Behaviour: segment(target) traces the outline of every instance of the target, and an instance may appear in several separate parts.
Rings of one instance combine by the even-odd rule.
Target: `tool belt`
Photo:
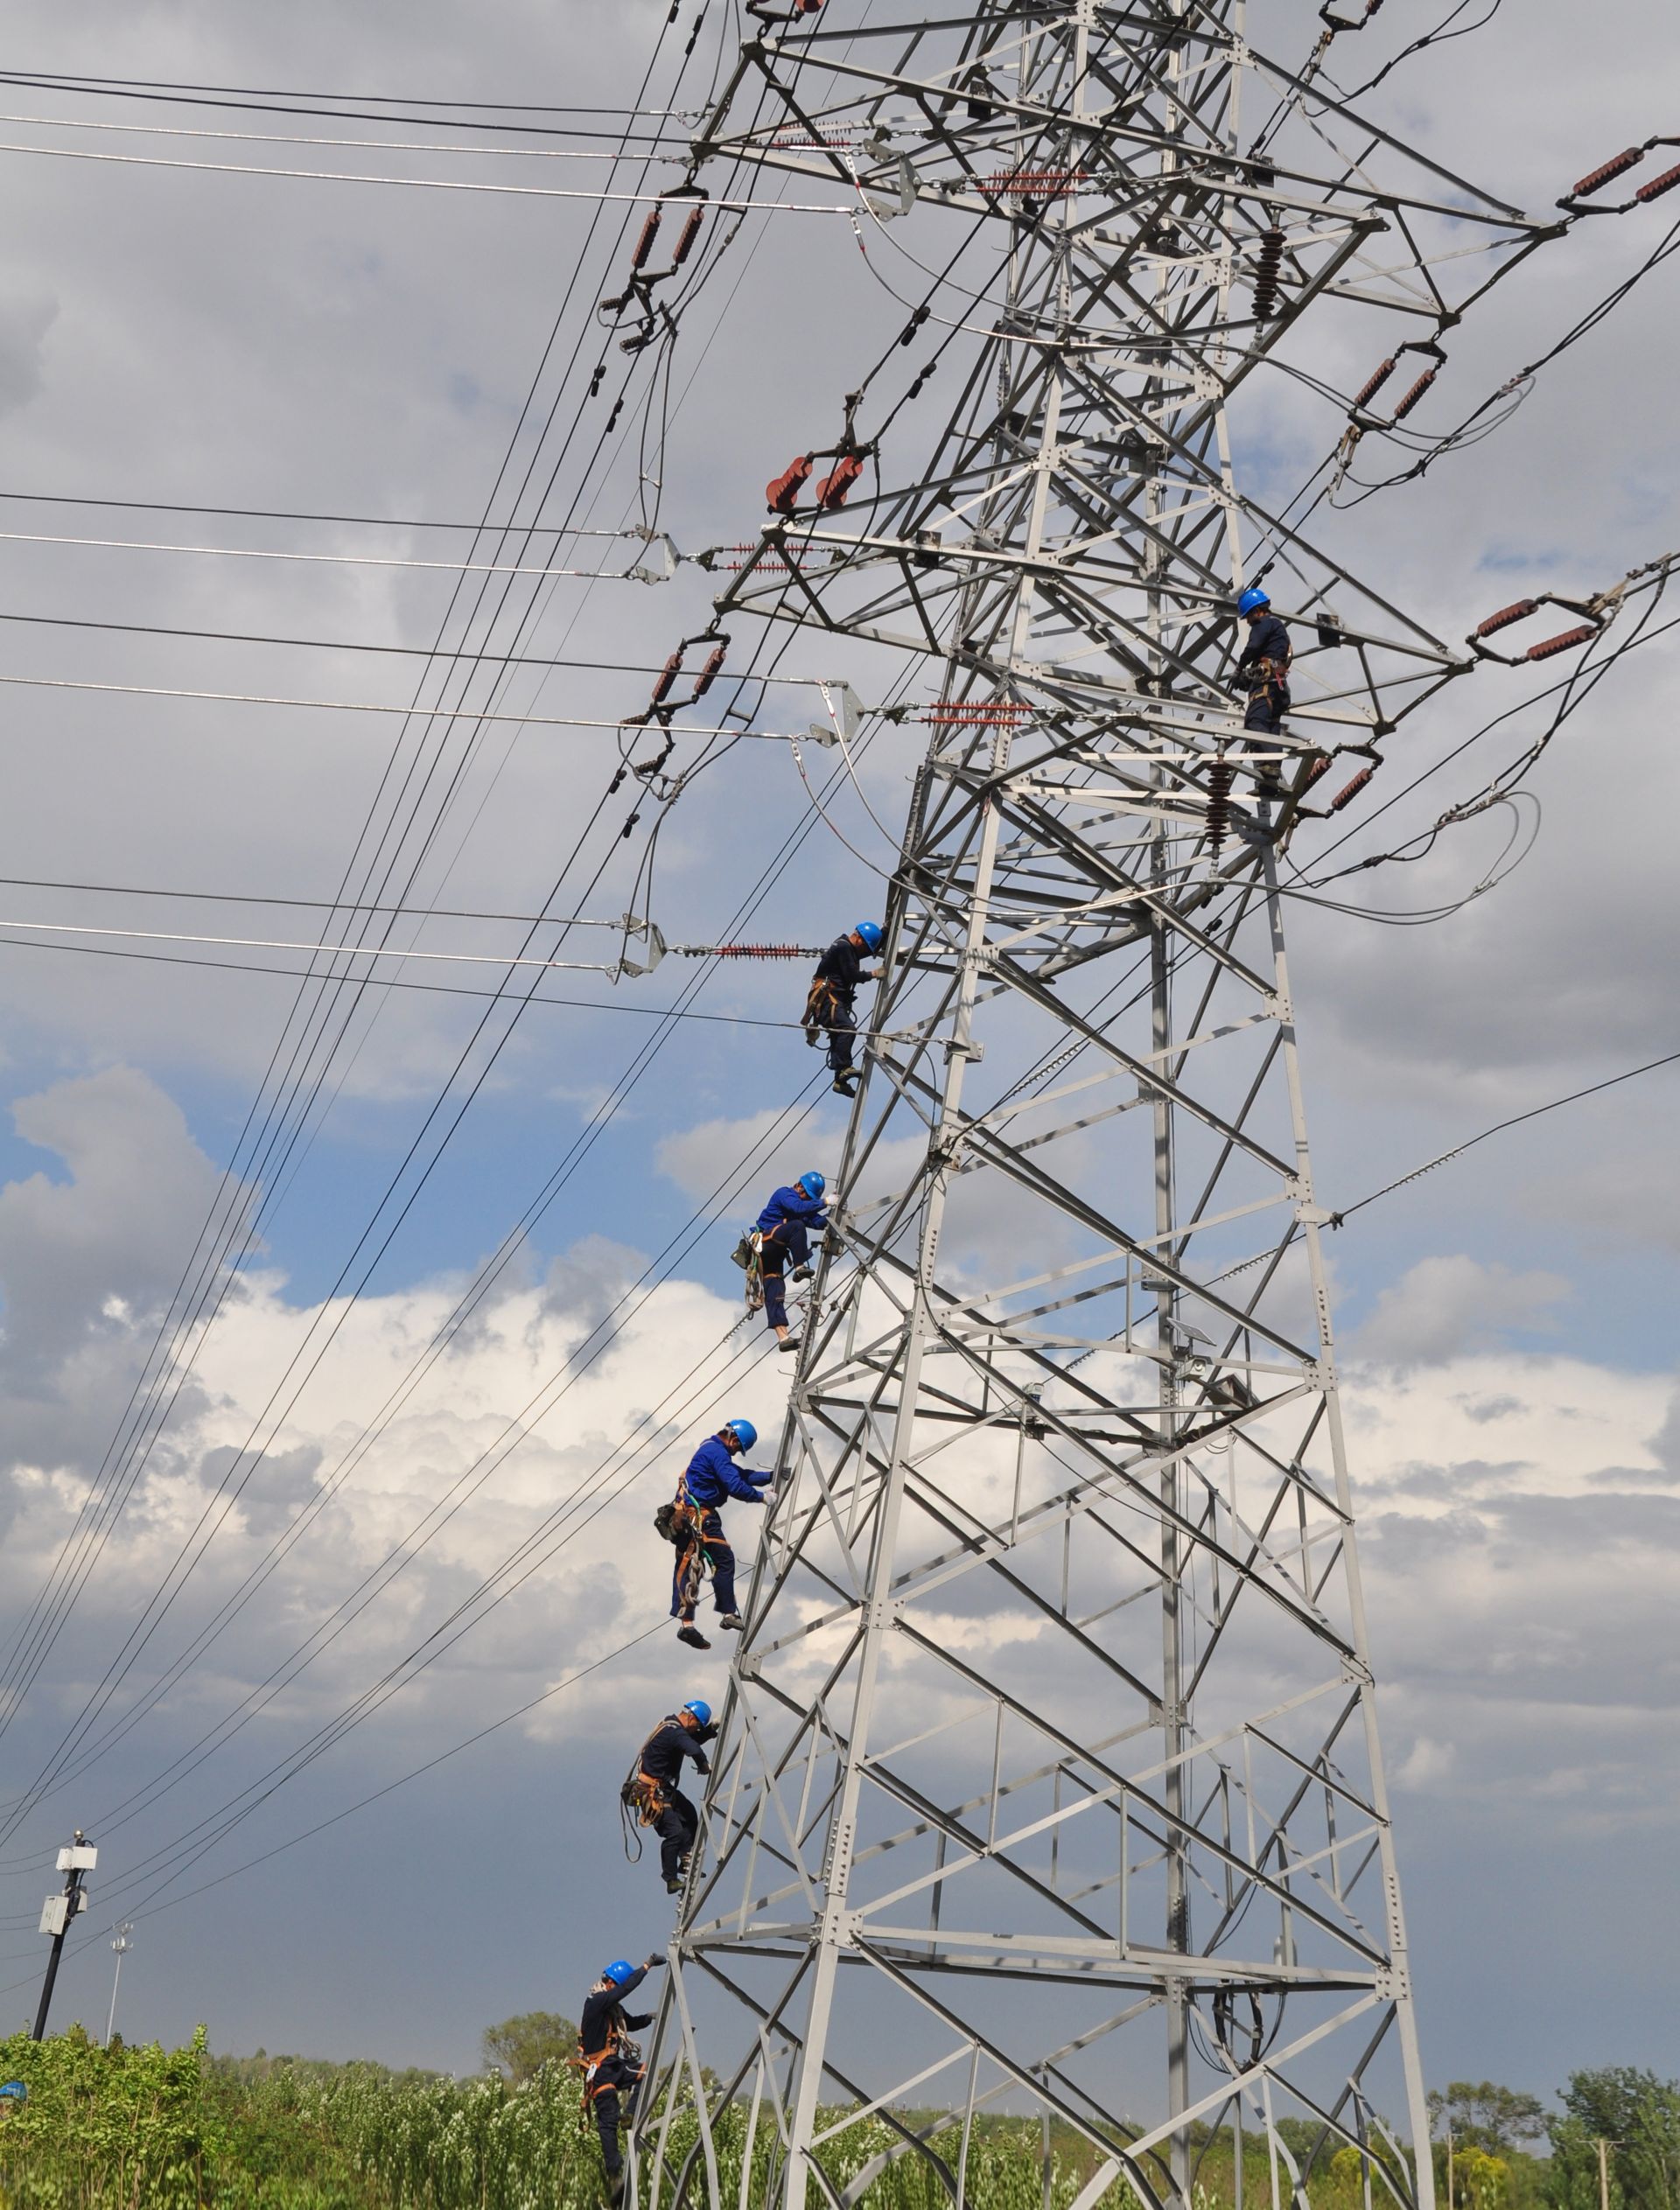
[[[1287,696],[1287,677],[1290,661],[1264,655],[1242,674],[1251,698],[1274,689]]]
[[[763,1305],[762,1277],[762,1236],[758,1230],[751,1230],[742,1236],[732,1255],[732,1261],[746,1271],[745,1296],[748,1311],[759,1311]]]
[[[667,1796],[662,1784],[644,1771],[639,1770],[625,1782],[621,1790],[621,1801],[635,1812],[639,1824],[646,1829],[656,1825],[666,1807]]]
[[[640,2050],[624,2028],[614,2029],[607,2048],[592,2053],[578,2052],[567,2060],[569,2067],[579,2072],[581,2090],[580,2124],[588,2126],[593,2101],[604,2093],[618,2091],[631,2082],[616,2078],[598,2081],[595,2075],[609,2060],[616,2058],[640,2079],[644,2073]]]
[[[676,1495],[673,1500],[660,1507],[654,1515],[654,1525],[660,1536],[680,1549],[685,1543],[689,1529],[697,1515],[688,1498],[685,1479],[680,1483]]]
[[[832,1026],[836,1014],[850,1008],[850,997],[829,979],[818,976],[810,984],[802,1021],[808,1045],[816,1047],[827,1030]]]

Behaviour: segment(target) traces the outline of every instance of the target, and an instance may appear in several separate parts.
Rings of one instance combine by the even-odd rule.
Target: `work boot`
[[[666,1879],[664,1885],[668,1895],[681,1895],[684,1885],[681,1878],[673,1877]]]
[[[790,1277],[796,1283],[810,1280],[813,1275],[813,1269],[808,1265],[802,1265],[794,1268]]]
[[[855,1076],[837,1074],[831,1085],[832,1091],[850,1099],[856,1096]]]
[[[711,1646],[709,1640],[702,1635],[694,1625],[682,1625],[676,1633],[678,1640],[691,1647],[702,1650],[709,1649]]]
[[[722,1629],[735,1632],[743,1631],[744,1620],[741,1615],[734,1612],[719,1614],[716,1624]]]
[[[616,2206],[622,2202],[625,2191],[625,2175],[621,2172],[609,2176],[607,2188],[609,2203]]]
[[[780,1341],[778,1347],[781,1353],[797,1353],[802,1346],[802,1339],[796,1334],[790,1334]]]

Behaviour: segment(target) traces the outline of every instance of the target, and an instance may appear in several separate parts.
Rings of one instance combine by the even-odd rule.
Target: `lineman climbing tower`
[[[906,339],[948,335],[962,395],[934,448],[839,406],[773,493],[781,506],[718,601],[721,619],[800,623],[920,674],[919,703],[885,739],[926,738],[888,902],[885,972],[836,1193],[839,1245],[820,1270],[759,1564],[656,2037],[640,2142],[641,2204],[747,2202],[739,2128],[765,2203],[852,2205],[900,2158],[930,2167],[927,2200],[981,2204],[986,2116],[1032,2115],[1077,2203],[1190,2204],[1209,2139],[1276,2202],[1305,2200],[1338,2151],[1360,2154],[1369,2200],[1432,2205],[1426,2117],[1360,1574],[1284,935],[1280,854],[1376,763],[1397,724],[1466,664],[1315,542],[1304,502],[1256,497],[1243,473],[1268,458],[1244,409],[1311,309],[1372,372],[1338,437],[1417,404],[1475,291],[1549,233],[1354,116],[1316,74],[1338,20],[1295,67],[1249,45],[1241,0],[860,10],[764,8],[699,141],[702,152],[854,192],[861,243],[893,277],[974,243]],[[1295,707],[1280,738],[1247,737],[1230,688],[1236,593],[1260,581],[1292,627]]]

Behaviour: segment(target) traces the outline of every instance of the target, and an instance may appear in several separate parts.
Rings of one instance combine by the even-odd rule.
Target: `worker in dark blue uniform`
[[[828,1227],[828,1215],[824,1206],[825,1177],[815,1171],[802,1174],[795,1184],[775,1189],[757,1220],[755,1245],[767,1324],[776,1335],[780,1351],[797,1352],[802,1339],[789,1332],[784,1284],[790,1259],[794,1281],[808,1279],[811,1276],[809,1235]]]
[[[585,2106],[594,2116],[600,2139],[611,2202],[620,2201],[624,2189],[623,2159],[619,2142],[620,2128],[632,2114],[635,2093],[646,2069],[630,2036],[652,2023],[653,2014],[631,2015],[623,2009],[623,1999],[639,1986],[648,1971],[662,1966],[663,1958],[651,1955],[640,1968],[622,1959],[608,1964],[584,1999],[579,2024],[579,2061],[583,2068]]]
[[[1271,612],[1269,596],[1264,590],[1250,587],[1238,597],[1238,614],[1249,626],[1249,636],[1237,661],[1232,687],[1247,698],[1244,729],[1264,735],[1278,735],[1291,701],[1287,679],[1292,655],[1288,633],[1284,622]]]
[[[746,1504],[763,1505],[765,1487],[775,1480],[775,1471],[756,1471],[733,1464],[735,1456],[753,1447],[759,1433],[750,1420],[733,1420],[698,1447],[679,1483],[672,1522],[677,1550],[670,1615],[679,1619],[678,1640],[700,1650],[711,1647],[695,1625],[700,1590],[707,1567],[710,1569],[718,1626],[730,1631],[740,1631],[745,1623],[736,1608],[733,1551],[725,1539],[719,1507],[726,1496]]]
[[[691,1759],[701,1776],[710,1771],[704,1745],[716,1736],[710,1704],[696,1699],[662,1720],[644,1743],[622,1793],[625,1801],[634,1807],[642,1824],[653,1827],[661,1842],[661,1868],[668,1893],[680,1894],[698,1825],[698,1810],[679,1786],[684,1760]]]
[[[849,1097],[855,1095],[856,1074],[851,1060],[857,1028],[855,1000],[861,982],[877,979],[878,972],[864,967],[864,957],[878,952],[884,934],[878,924],[864,921],[835,941],[819,960],[809,990],[803,1022],[808,1043],[815,1047],[822,1033],[828,1036],[828,1064],[834,1075],[832,1089]]]

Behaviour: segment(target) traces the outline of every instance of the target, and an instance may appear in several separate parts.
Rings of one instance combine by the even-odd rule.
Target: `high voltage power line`
[[[186,1293],[187,1300],[172,1333],[161,1338],[159,1347],[163,1353],[162,1364],[158,1368],[159,1375],[172,1377],[173,1385],[169,1396],[159,1408],[166,1417],[167,1409],[185,1378],[185,1370],[178,1369],[175,1364],[173,1345],[184,1339],[180,1332],[182,1326],[196,1325],[206,1311],[205,1299],[221,1266],[221,1255],[231,1249],[238,1223],[235,1211],[228,1201],[231,1192],[239,1186],[225,1176],[222,1187],[205,1229],[214,1239],[208,1249],[217,1254],[213,1267],[207,1269],[200,1263],[196,1281],[192,1279],[191,1262],[188,1274],[183,1276],[181,1293]],[[36,1614],[25,1620],[14,1644],[7,1663],[9,1669],[20,1657],[29,1673],[22,1678],[31,1677],[39,1666],[67,1614],[68,1604],[73,1602],[76,1591],[108,1534],[108,1516],[102,1511],[101,1520],[94,1521],[88,1532],[95,1537],[91,1546],[88,1535],[83,1535],[80,1521],[71,1536],[71,1542],[79,1546],[74,1552],[66,1549],[66,1559],[74,1556],[74,1562],[70,1570],[75,1577],[66,1584],[62,1591],[49,1598],[49,1610],[41,1616],[38,1627],[34,1623]],[[256,1145],[248,1155],[259,1172],[266,1166],[275,1165],[277,1171],[284,1171],[288,1158],[304,1122],[297,1122],[289,1142],[276,1157],[269,1144],[263,1143],[260,1126],[256,1131]],[[553,350],[564,318],[564,304],[556,317],[521,418],[522,425],[528,415],[543,370]],[[486,519],[493,508],[513,457],[514,445],[511,443],[486,507]],[[524,479],[515,497],[515,504],[529,484],[536,464],[535,453],[526,467]],[[593,236],[594,227],[601,211],[598,208],[590,230],[580,250],[579,265],[587,253]],[[312,1018],[301,1032],[299,1042],[309,1042],[312,1054],[315,1047],[311,1039],[316,1025]],[[7,1716],[15,1711],[21,1690],[15,1676],[12,1682],[12,1697]],[[412,884],[414,874],[430,841],[428,837],[410,871],[408,883]],[[256,1227],[256,1218],[253,1218],[247,1230],[245,1240],[248,1248]],[[561,402],[558,389],[548,418],[550,425]],[[240,1140],[242,1149],[246,1136],[252,1135],[252,1122],[248,1121],[246,1130]],[[105,1476],[103,1468],[89,1494],[90,1498],[96,1493],[99,1482]],[[298,1045],[293,1046],[290,1064],[296,1067]],[[480,583],[479,605],[482,605],[485,585]],[[270,1065],[270,1073],[279,1062],[277,1050],[276,1059]],[[452,794],[454,787],[452,782],[445,794],[445,800]],[[342,1024],[338,1032],[340,1039],[346,1031]],[[354,1012],[357,997],[352,997],[351,1011]],[[52,1589],[58,1579],[57,1570],[49,1587]],[[122,1437],[119,1432],[118,1447],[122,1447]],[[392,766],[396,766],[396,753],[392,753]],[[416,693],[416,705],[419,705],[421,694]],[[444,633],[440,630],[438,641],[441,646]],[[654,64],[651,59],[648,67],[650,74]],[[0,1718],[0,1731],[4,1729],[4,1720]],[[563,460],[567,447],[562,444]],[[288,1074],[283,1079],[289,1082],[291,1076]],[[659,46],[656,41],[654,53],[656,59]],[[304,1121],[307,1117],[308,1107],[305,1103]],[[386,880],[390,876],[388,864]],[[420,787],[423,794],[425,787],[424,782]],[[101,1521],[107,1521],[102,1528]],[[350,875],[346,872],[346,885]],[[235,1159],[240,1156],[236,1149]]]

